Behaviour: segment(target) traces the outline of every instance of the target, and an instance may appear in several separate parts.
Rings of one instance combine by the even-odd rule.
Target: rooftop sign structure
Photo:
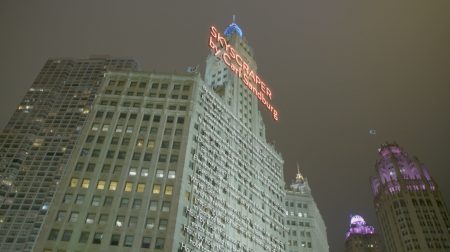
[[[238,52],[237,50],[230,45],[225,37],[213,26],[210,27],[210,35],[208,44],[214,55],[220,58],[242,81],[246,86],[258,99],[271,113],[274,120],[278,122],[279,118],[277,109],[271,104],[272,96],[272,91],[262,80]],[[230,27],[237,32],[240,37],[242,37],[242,30],[234,23],[225,30],[225,33],[231,33]]]

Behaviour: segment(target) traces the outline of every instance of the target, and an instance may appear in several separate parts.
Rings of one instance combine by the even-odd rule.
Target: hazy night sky
[[[223,30],[231,21],[233,14],[255,52],[260,74],[274,91],[273,103],[279,107],[280,122],[267,121],[267,134],[285,159],[285,176],[288,183],[294,178],[297,160],[304,175],[309,179],[313,194],[326,223],[331,251],[342,251],[350,213],[360,213],[371,225],[376,223],[368,177],[375,174],[374,164],[380,144],[394,140],[412,155],[417,155],[427,166],[440,187],[449,206],[450,198],[450,1],[342,1],[319,1],[261,1],[0,1],[0,84],[0,127],[4,126],[45,62],[50,57],[66,57],[86,58],[92,55],[130,56],[136,59],[144,71],[181,72],[188,66],[200,64],[204,68],[208,52],[207,39],[209,26],[214,25]],[[376,129],[377,135],[369,135],[369,129]],[[269,119],[268,112],[262,108],[262,113]]]

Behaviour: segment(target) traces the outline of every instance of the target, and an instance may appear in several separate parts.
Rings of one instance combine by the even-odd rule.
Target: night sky
[[[282,1],[209,1],[1,1],[0,6],[0,127],[4,126],[45,62],[49,57],[71,57],[82,58],[102,54],[136,58],[144,71],[182,72],[189,66],[200,65],[203,69],[208,52],[207,41],[210,24],[223,30],[231,22],[233,13],[254,51],[259,73],[273,91],[273,103],[279,107],[280,121],[274,123],[266,109],[260,109],[266,118],[267,134],[285,160],[284,174],[288,184],[294,178],[298,161],[304,175],[308,178],[313,194],[326,223],[331,252],[342,251],[350,213],[362,214],[368,223],[377,226],[368,177],[375,174],[374,164],[377,157],[377,148],[387,141],[395,141],[412,155],[417,155],[427,166],[440,187],[448,206],[450,202],[450,92],[450,1],[355,1]],[[376,136],[369,133],[370,129],[376,129]]]

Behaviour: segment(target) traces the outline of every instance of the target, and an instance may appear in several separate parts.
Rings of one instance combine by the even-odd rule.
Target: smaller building
[[[308,183],[307,178],[303,177],[298,169],[296,179],[286,190],[286,201],[285,199],[286,213],[285,224],[288,233],[287,238],[287,246],[286,251],[291,252],[305,251],[324,252],[328,252],[329,248],[326,231],[326,227],[318,208],[312,196],[310,187]]]
[[[350,226],[348,231],[346,235],[345,248],[346,246],[346,252],[380,252],[382,251],[378,236],[375,232],[374,227],[366,224],[365,220],[359,215],[352,215],[350,221]]]

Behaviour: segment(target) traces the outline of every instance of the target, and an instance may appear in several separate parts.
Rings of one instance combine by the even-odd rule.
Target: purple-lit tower
[[[376,163],[377,176],[371,179],[375,208],[378,220],[385,240],[386,251],[450,251],[450,237],[449,233],[450,227],[447,208],[437,185],[430,175],[427,168],[416,158],[411,157],[396,144],[385,144],[379,150],[379,158]]]
[[[374,227],[366,224],[365,220],[359,215],[352,215],[351,217],[349,229],[346,235],[345,248],[346,246],[346,252],[382,252],[381,247],[378,236],[375,232]]]

